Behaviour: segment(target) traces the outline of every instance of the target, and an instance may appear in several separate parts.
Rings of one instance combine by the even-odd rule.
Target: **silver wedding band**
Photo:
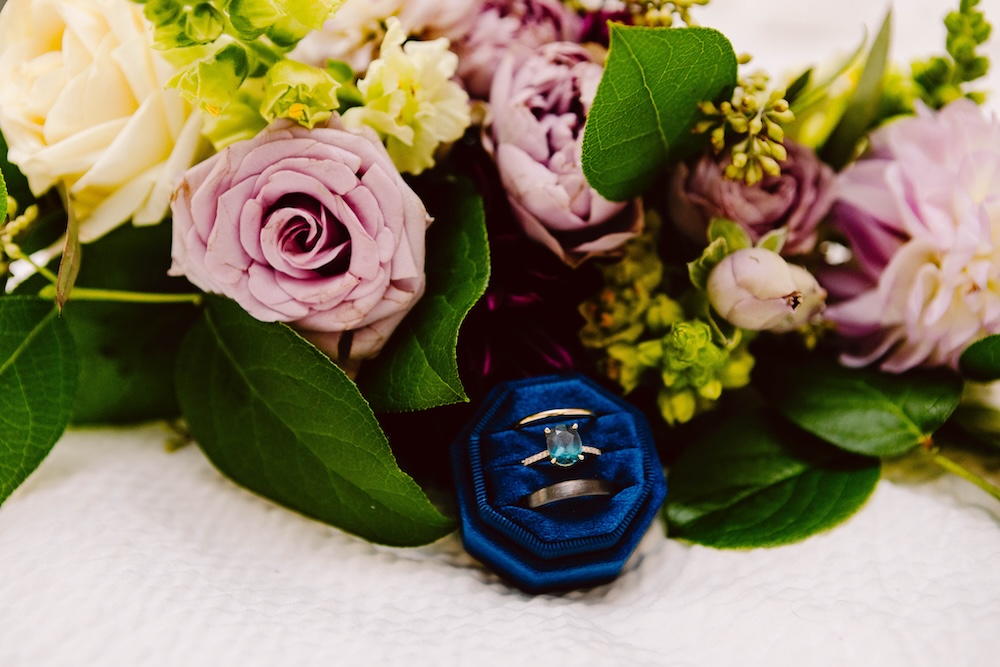
[[[616,491],[615,485],[611,481],[596,479],[573,479],[561,481],[533,492],[524,498],[524,504],[531,509],[535,509],[550,504],[570,499],[587,497],[608,496],[614,495]]]

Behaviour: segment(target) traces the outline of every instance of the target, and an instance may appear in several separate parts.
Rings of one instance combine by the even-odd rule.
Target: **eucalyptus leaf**
[[[192,433],[211,461],[226,475],[251,490],[302,513],[354,533],[370,541],[399,546],[426,544],[453,530],[452,522],[438,511],[415,482],[399,469],[386,439],[371,410],[352,381],[324,355],[284,324],[258,322],[231,301],[210,297],[205,315],[191,330],[182,344],[177,366],[176,381],[179,401]]]
[[[841,451],[764,413],[750,413],[726,421],[699,441],[692,443],[672,466],[669,473],[670,493],[665,511],[670,535],[706,545],[723,548],[745,548],[775,546],[795,542],[839,524],[860,509],[873,490],[880,476],[879,460]]]
[[[0,504],[4,501],[44,459],[65,429],[69,420],[77,379],[77,367],[72,337],[52,302],[32,297],[9,296],[0,298],[0,427]]]
[[[845,450],[872,456],[898,456],[930,441],[934,432],[944,424],[958,406],[962,390],[962,380],[949,370],[925,370],[896,375],[869,369],[849,369],[830,361],[818,359],[796,360],[785,363],[771,363],[759,377],[761,386],[776,409],[804,429]]]
[[[890,10],[885,18],[869,52],[863,69],[854,92],[840,121],[824,145],[820,156],[837,170],[846,165],[854,156],[857,145],[865,135],[877,122],[884,78],[889,62],[892,14]]]
[[[489,276],[489,253],[482,200],[468,179],[433,186],[425,185],[420,193],[435,220],[428,230],[426,263],[427,285],[425,293],[390,338],[387,344],[375,359],[364,362],[359,382],[361,390],[376,412],[415,411],[469,400],[459,377],[456,351],[459,331],[464,318],[485,291]]]
[[[733,47],[721,33],[708,28],[657,28],[626,26],[612,23],[610,31],[610,47],[603,75],[588,116],[582,147],[582,166],[590,185],[607,199],[620,201],[635,197],[655,181],[661,167],[667,162],[684,156],[693,146],[692,128],[702,117],[697,105],[703,100],[717,101],[729,95],[737,81],[737,62]]]
[[[988,382],[1000,380],[1000,335],[992,335],[975,342],[966,349],[960,357],[959,368],[965,378],[978,382]]]

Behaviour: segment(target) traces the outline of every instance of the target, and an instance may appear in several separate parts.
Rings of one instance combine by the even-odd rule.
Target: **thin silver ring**
[[[617,492],[614,484],[608,480],[594,479],[572,479],[558,482],[535,491],[525,497],[523,502],[528,508],[533,509],[565,500],[584,497],[611,496]]]

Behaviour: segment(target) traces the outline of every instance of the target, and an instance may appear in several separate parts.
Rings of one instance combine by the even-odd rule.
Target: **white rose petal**
[[[82,242],[93,241],[130,218],[137,224],[155,224],[166,215],[173,184],[203,150],[199,117],[177,91],[165,87],[174,70],[151,46],[152,34],[139,6],[127,0],[8,0],[0,16],[0,128],[9,145],[9,158],[25,175],[33,192],[38,195],[61,183],[71,196]]]

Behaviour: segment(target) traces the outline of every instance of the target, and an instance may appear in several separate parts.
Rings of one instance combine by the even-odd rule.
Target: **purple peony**
[[[577,44],[560,42],[544,45],[523,58],[513,53],[502,61],[496,73],[490,96],[491,119],[486,131],[491,133],[486,142],[493,152],[500,177],[516,216],[527,235],[550,249],[571,266],[577,266],[589,256],[612,251],[641,230],[642,216],[639,203],[609,202],[591,188],[582,172],[581,155],[584,125],[603,71],[602,65],[593,60],[590,52]]]
[[[558,41],[578,42],[583,35],[583,20],[559,0],[486,0],[472,27],[463,39],[452,45],[460,57],[458,73],[471,96],[483,99],[489,96],[493,77],[501,60],[513,50],[523,53],[541,45]]]
[[[819,160],[811,149],[786,140],[787,159],[781,163],[781,176],[764,176],[763,182],[748,187],[743,181],[727,179],[723,174],[729,160],[706,154],[692,166],[681,163],[675,170],[669,191],[669,209],[672,220],[683,233],[699,243],[705,243],[709,222],[716,217],[726,218],[741,225],[750,235],[754,242],[774,229],[785,228],[789,235],[781,254],[788,255],[808,253],[815,247],[818,222],[826,215],[833,201],[832,184],[834,177],[833,171]]]
[[[171,275],[184,275],[200,289],[232,298],[258,320],[287,322],[348,370],[355,370],[361,359],[373,357],[424,290],[424,237],[429,218],[419,197],[406,185],[374,133],[345,131],[335,115],[328,126],[310,130],[289,122],[277,122],[252,139],[235,143],[187,172],[176,190],[172,204],[174,230]]]
[[[938,113],[921,107],[915,116],[890,123],[872,134],[870,153],[849,167],[837,179],[833,223],[849,240],[856,262],[847,270],[820,277],[829,291],[842,299],[826,311],[841,335],[853,340],[854,346],[842,361],[860,367],[880,360],[882,369],[899,373],[915,366],[955,366],[964,347],[984,335],[1000,333],[1000,121],[965,99],[951,103]]]

